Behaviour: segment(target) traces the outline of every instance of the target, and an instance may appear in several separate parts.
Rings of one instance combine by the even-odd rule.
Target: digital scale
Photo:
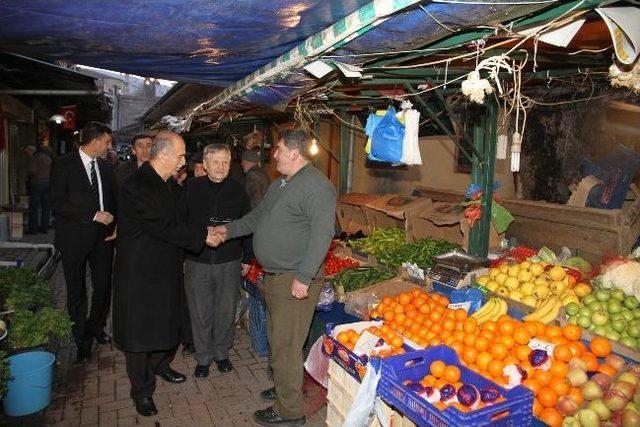
[[[435,265],[425,271],[427,280],[454,289],[458,289],[468,284],[488,266],[490,261],[487,259],[467,254],[463,252],[454,251],[434,257]]]

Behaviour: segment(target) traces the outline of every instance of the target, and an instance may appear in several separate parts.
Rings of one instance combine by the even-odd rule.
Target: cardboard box
[[[407,221],[407,239],[412,242],[416,241],[423,238],[442,239],[459,245],[466,250],[468,249],[468,235],[470,230],[466,221],[463,217],[462,208],[458,203],[440,202],[434,202],[411,214]],[[499,246],[501,238],[492,226],[489,238],[489,248],[495,248]]]
[[[366,218],[365,209],[366,204],[378,198],[376,195],[359,193],[350,193],[340,197],[337,202],[336,213],[339,225],[342,231],[351,234],[361,231],[366,234],[370,234],[371,230]]]
[[[387,228],[397,228],[406,229],[406,222],[408,218],[416,212],[419,211],[431,203],[430,199],[411,196],[404,196],[397,194],[386,194],[366,204],[365,210],[366,218],[372,231],[374,227]]]

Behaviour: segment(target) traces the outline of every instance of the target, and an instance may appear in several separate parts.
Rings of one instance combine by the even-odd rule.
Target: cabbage
[[[620,289],[628,296],[634,296],[640,300],[640,263],[634,260],[623,260],[625,261],[616,260],[616,261],[604,267],[601,275],[594,279],[594,283],[598,288],[609,289],[615,288]]]

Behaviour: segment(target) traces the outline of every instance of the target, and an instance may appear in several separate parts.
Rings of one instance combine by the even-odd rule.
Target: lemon
[[[509,291],[507,288],[502,286],[497,289],[496,293],[502,296],[508,296],[510,292]]]
[[[548,286],[549,282],[545,277],[539,277],[535,279],[534,284],[537,286]]]
[[[534,292],[535,286],[535,284],[531,282],[527,282],[523,284],[522,284],[520,288],[521,293],[525,296],[532,296]]]
[[[500,273],[501,272],[499,268],[491,268],[489,271],[489,275],[491,279],[494,279],[496,275]]]
[[[519,288],[520,284],[518,280],[514,277],[508,276],[504,283],[504,286],[511,290],[513,290]]]
[[[544,299],[549,296],[551,292],[550,291],[549,287],[545,285],[546,286],[537,286],[534,290],[534,295],[539,299]]]
[[[491,280],[484,286],[492,292],[497,292],[495,291],[499,288],[499,284],[496,281],[492,280]]]
[[[501,272],[506,274],[508,270],[509,266],[508,264],[503,264],[499,266],[500,273]]]
[[[477,278],[476,282],[479,284],[484,286],[487,283],[491,280],[491,277],[486,275],[485,276],[481,276]]]
[[[516,301],[521,301],[522,297],[523,297],[519,290],[515,289],[509,293],[509,298],[510,298]]]
[[[577,296],[575,295],[569,295],[561,299],[562,303],[562,305],[565,306],[572,302],[574,302],[577,304],[579,304],[579,300]]]
[[[537,300],[534,296],[530,295],[525,295],[521,300],[521,302],[527,305],[532,307],[536,307],[538,305],[538,301]]]
[[[494,279],[499,285],[503,285],[508,277],[507,274],[503,273],[499,273]]]
[[[513,265],[508,268],[507,274],[512,277],[517,277],[519,273],[520,269],[521,268],[517,265]]]
[[[560,266],[556,265],[551,268],[548,272],[549,277],[554,281],[559,281],[564,279],[566,275],[566,273],[564,269]]]
[[[563,293],[567,287],[567,286],[564,281],[553,281],[549,286],[551,290],[554,294],[559,295]]]
[[[591,285],[589,285],[585,283],[579,283],[574,287],[574,291],[577,296],[581,298],[586,296],[590,294],[592,290],[590,286]]]
[[[529,269],[531,265],[531,262],[527,261],[524,261],[519,264],[519,265],[521,269]]]
[[[544,271],[544,267],[539,263],[532,263],[529,269],[535,277],[536,275],[536,277],[541,275]]]
[[[521,269],[518,274],[517,278],[520,283],[525,283],[531,281],[533,278],[533,274],[530,270],[526,269]]]

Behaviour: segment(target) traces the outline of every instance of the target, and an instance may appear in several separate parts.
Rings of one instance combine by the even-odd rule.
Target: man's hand
[[[116,227],[111,235],[108,236],[103,240],[107,241],[111,241],[115,239],[116,239],[117,235],[117,227]]]
[[[292,296],[297,299],[301,300],[307,298],[308,296],[308,286],[298,280],[298,279],[294,278],[292,282]]]
[[[241,263],[241,274],[243,277],[247,275],[251,267],[251,266],[252,265],[248,264]]]
[[[114,216],[110,213],[106,211],[98,211],[94,216],[93,221],[95,221],[103,224],[108,226],[114,220]]]
[[[212,247],[217,247],[225,241],[227,236],[226,227],[222,226],[214,227],[210,226],[207,227],[208,233],[207,232],[206,244]]]

